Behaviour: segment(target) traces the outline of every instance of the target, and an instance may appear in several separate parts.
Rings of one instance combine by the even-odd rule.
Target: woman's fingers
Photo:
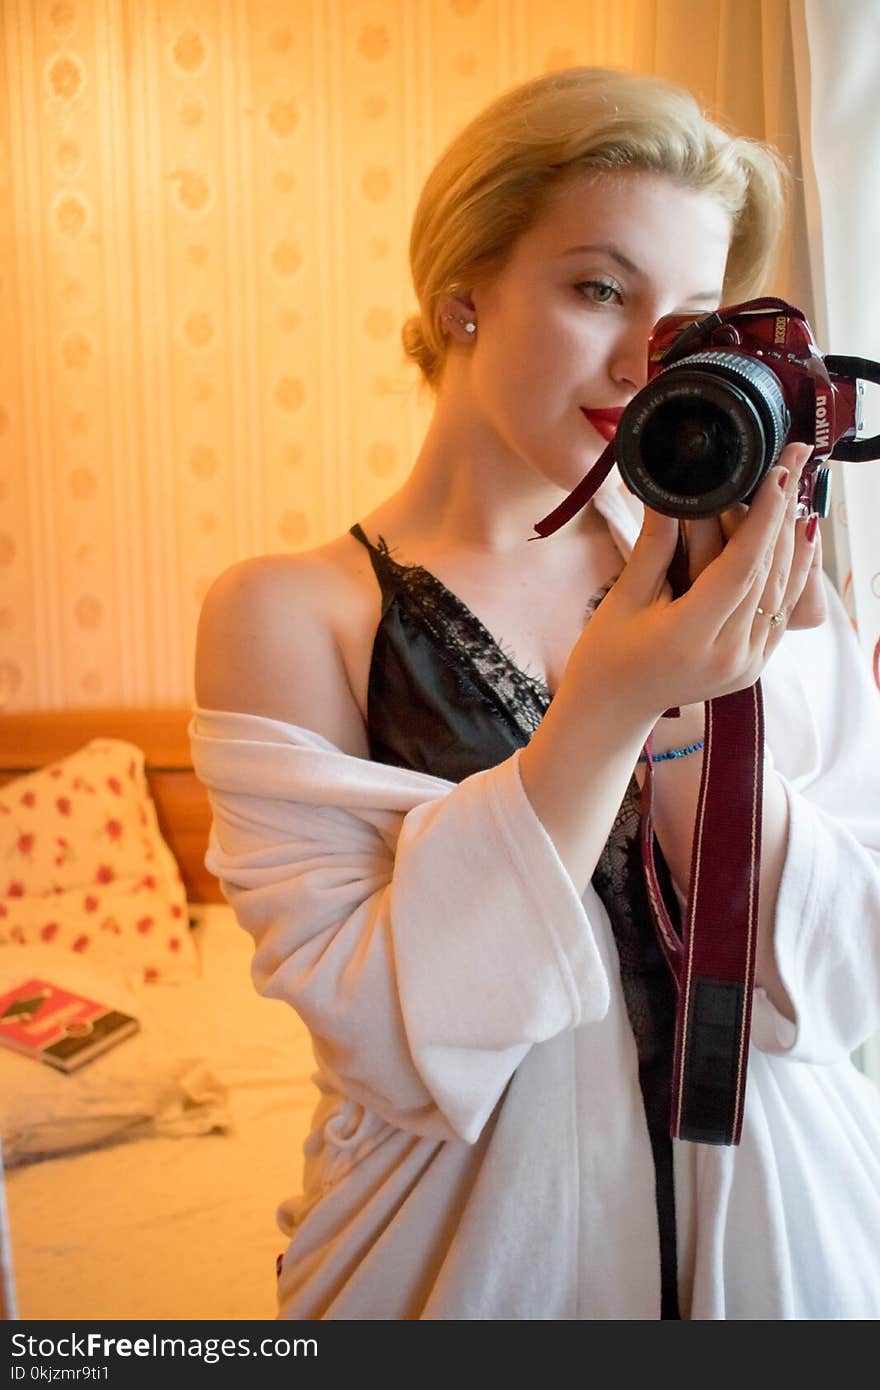
[[[624,600],[639,607],[655,602],[662,597],[665,602],[671,602],[672,592],[667,576],[678,543],[679,527],[677,519],[655,511],[646,506],[640,533],[626,565],[615,585],[615,604]]]
[[[768,623],[766,649],[787,630],[819,626],[828,617],[822,566],[821,534],[815,525],[813,540],[806,539],[810,517],[799,518],[796,511],[799,475],[811,452],[806,445],[787,446],[780,460],[780,466],[790,466],[790,476],[786,488],[789,500],[785,519],[778,532],[770,572],[756,601],[755,622],[781,609],[786,615],[786,623]],[[716,517],[682,522],[687,545],[691,583],[715,560],[748,516],[749,508],[745,503],[737,503]],[[759,606],[764,612],[756,613]]]
[[[784,622],[770,625],[764,652],[775,646],[787,628],[801,628],[819,626],[827,615],[827,610],[821,564],[821,539],[818,533],[818,517],[799,518],[797,514],[797,500],[800,475],[811,453],[807,445],[788,447],[782,454],[791,458],[793,466],[789,487],[789,506],[785,524],[781,528],[772,571],[758,606],[764,610],[760,617],[780,611],[785,615]]]
[[[682,525],[688,560],[689,583],[693,584],[697,578],[720,554],[724,547],[725,541],[720,517],[713,517],[684,520]]]
[[[592,682],[598,670],[615,672],[615,688],[631,689],[644,708],[660,710],[703,702],[746,687],[757,679],[786,625],[769,621],[777,610],[784,608],[796,626],[815,625],[824,615],[824,590],[817,545],[806,541],[804,524],[796,518],[800,473],[812,450],[804,444],[787,447],[779,464],[768,472],[747,507],[740,504],[698,526],[645,509],[642,529],[624,570],[586,628],[570,664],[573,671],[581,667],[580,652]],[[690,559],[696,568],[706,562],[685,593],[673,600],[667,574],[680,533],[691,540]]]
[[[796,542],[788,592],[784,601],[789,612],[788,629],[800,629],[820,626],[827,617],[827,602],[823,577],[821,529],[817,517],[813,541],[809,541],[806,534],[810,519],[797,520],[795,527]]]
[[[748,505],[739,501],[731,508],[721,513],[719,518],[725,543],[728,541],[748,514]]]
[[[764,656],[769,655],[785,633],[792,608],[799,597],[800,589],[792,572],[796,549],[795,526],[800,467],[796,466],[786,485],[787,505],[785,517],[778,534],[771,567],[763,586],[759,586],[753,608],[747,603],[738,619],[746,627],[751,619],[754,626],[751,636],[762,644]],[[781,613],[781,620],[774,617]]]
[[[761,592],[772,569],[778,536],[786,518],[789,496],[783,488],[788,486],[787,470],[778,464],[769,472],[753,498],[748,511],[715,561],[699,575],[688,591],[676,602],[692,610],[697,620],[710,624],[714,637],[735,614],[751,599],[751,614],[759,601],[757,594]]]

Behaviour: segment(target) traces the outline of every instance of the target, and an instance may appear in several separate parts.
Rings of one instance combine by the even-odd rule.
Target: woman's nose
[[[634,391],[638,390],[647,382],[648,366],[648,346],[650,334],[653,324],[653,319],[650,324],[634,323],[621,332],[611,351],[609,365],[610,374],[615,383],[627,385]]]

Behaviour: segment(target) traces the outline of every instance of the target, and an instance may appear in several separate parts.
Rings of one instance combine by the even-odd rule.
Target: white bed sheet
[[[150,986],[151,1000],[185,1055],[203,1057],[228,1088],[233,1132],[177,1139],[155,1137],[43,1161],[6,1173],[6,1183],[19,1318],[24,1320],[153,1319],[270,1319],[275,1317],[275,1258],[286,1243],[274,1220],[279,1201],[300,1188],[303,1144],[318,1093],[309,1079],[315,1065],[308,1032],[288,1005],[258,997],[249,977],[251,942],[226,905],[206,905],[192,909],[199,920],[194,932],[202,966],[199,980],[180,985]]]

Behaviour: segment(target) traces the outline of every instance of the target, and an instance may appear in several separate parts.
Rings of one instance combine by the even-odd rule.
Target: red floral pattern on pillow
[[[67,758],[0,787],[0,944],[50,944],[65,947],[88,959],[112,962],[134,972],[146,981],[167,982],[191,978],[198,973],[197,955],[189,934],[186,897],[176,860],[162,838],[146,778],[143,750],[120,740],[94,740]]]

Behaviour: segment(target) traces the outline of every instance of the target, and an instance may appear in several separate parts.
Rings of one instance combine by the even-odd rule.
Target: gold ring
[[[786,615],[784,610],[779,610],[771,614],[767,614],[761,607],[756,607],[756,613],[764,616],[768,616],[772,625],[777,625],[783,623]]]

